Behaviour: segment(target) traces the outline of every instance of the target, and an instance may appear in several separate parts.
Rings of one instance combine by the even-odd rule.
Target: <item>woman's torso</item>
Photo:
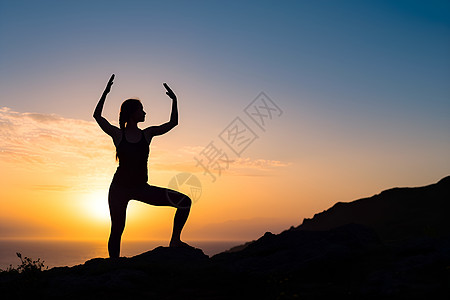
[[[125,130],[122,130],[122,137],[116,144],[116,149],[119,162],[119,165],[115,173],[113,180],[113,184],[129,187],[136,187],[147,183],[148,179],[148,168],[147,168],[149,153],[149,143],[146,139],[142,130],[139,130],[140,134],[140,139],[136,142],[131,142],[127,140]]]

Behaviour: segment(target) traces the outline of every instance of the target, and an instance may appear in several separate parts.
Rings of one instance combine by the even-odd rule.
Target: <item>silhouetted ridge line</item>
[[[398,187],[386,190],[374,196],[360,199],[350,202],[338,202],[329,209],[317,214],[311,219],[304,219],[303,223],[295,230],[325,230],[351,223],[364,225],[373,228],[383,240],[395,240],[422,236],[437,237],[450,235],[450,219],[447,215],[450,205],[450,176],[447,176],[436,183],[420,187]]]

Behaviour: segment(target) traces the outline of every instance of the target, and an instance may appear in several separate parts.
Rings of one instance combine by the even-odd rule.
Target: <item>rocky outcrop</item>
[[[450,219],[448,215],[450,211],[450,175],[436,183],[424,187],[404,188],[395,188],[384,191],[379,194],[347,203],[339,202],[329,209],[317,214],[311,219],[305,219],[297,229],[306,230],[325,230],[351,223],[361,224],[373,228],[382,239],[386,241],[419,237],[444,237],[450,235]]]

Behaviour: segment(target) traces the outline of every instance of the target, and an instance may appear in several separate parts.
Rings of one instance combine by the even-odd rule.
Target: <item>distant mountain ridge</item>
[[[450,236],[450,219],[449,215],[450,209],[450,175],[431,185],[419,187],[394,188],[386,190],[374,196],[345,203],[339,202],[327,210],[314,215],[311,219],[306,218],[301,225],[294,230],[328,230],[340,226],[352,223],[368,226],[375,230],[382,240],[396,240],[424,236],[433,237]]]

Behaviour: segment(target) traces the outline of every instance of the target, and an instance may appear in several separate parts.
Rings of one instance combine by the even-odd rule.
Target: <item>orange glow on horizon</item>
[[[296,160],[266,159],[247,157],[236,158],[215,182],[198,167],[193,159],[206,145],[183,144],[177,139],[162,139],[153,141],[149,162],[149,184],[167,187],[175,175],[184,172],[195,174],[201,182],[201,196],[194,204],[183,234],[183,239],[210,240],[247,240],[256,238],[268,231],[279,232],[290,227],[299,225],[305,217],[310,218],[316,213],[328,208],[338,201],[350,201],[372,195],[392,186],[391,181],[404,186],[421,185],[424,181],[418,176],[415,183],[407,176],[403,176],[403,183],[397,180],[398,174],[385,174],[382,163],[397,158],[390,156],[380,156],[374,159],[376,150],[368,149],[365,155],[341,148],[330,152],[324,141],[315,137],[310,141],[314,148],[306,149]],[[0,238],[108,239],[110,225],[108,202],[108,189],[117,164],[114,159],[114,147],[110,139],[104,135],[94,122],[63,118],[53,115],[19,113],[2,107],[0,111],[0,121],[10,125],[1,127],[0,168],[0,180],[1,184]],[[175,209],[170,207],[155,207],[131,200],[127,210],[127,222],[123,238],[131,240],[169,240]],[[267,143],[263,149],[277,153],[278,145]],[[285,149],[287,157],[293,157],[290,149]],[[185,187],[179,191],[186,193],[191,191]]]

